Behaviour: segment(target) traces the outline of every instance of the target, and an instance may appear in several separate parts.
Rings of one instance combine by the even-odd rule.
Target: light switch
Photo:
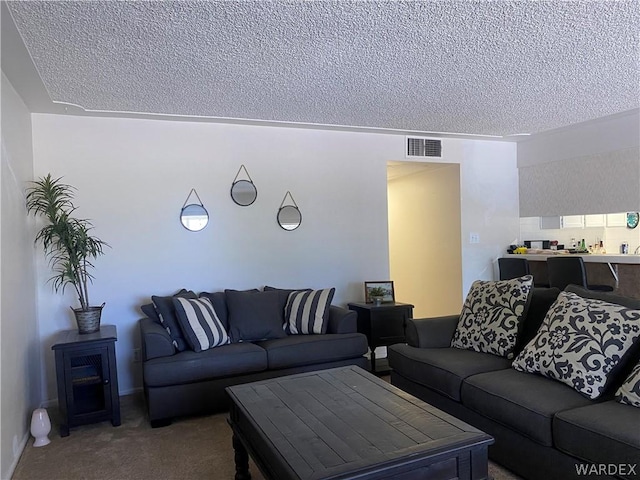
[[[480,242],[480,238],[478,233],[473,232],[471,233],[470,234],[470,243],[472,244],[476,244]]]

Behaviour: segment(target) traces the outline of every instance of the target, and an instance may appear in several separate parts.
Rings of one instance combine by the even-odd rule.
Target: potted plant
[[[375,305],[380,305],[382,302],[383,298],[385,294],[385,290],[381,287],[373,287],[369,289],[369,296]]]
[[[72,308],[78,325],[79,333],[92,333],[100,330],[100,318],[104,303],[100,306],[90,306],[88,287],[93,278],[90,271],[94,266],[92,261],[104,253],[104,247],[109,246],[97,237],[91,235],[92,225],[87,219],[75,219],[72,215],[76,208],[73,203],[74,187],[63,183],[61,178],[54,179],[50,174],[32,183],[34,185],[27,189],[26,203],[27,211],[37,217],[44,217],[46,224],[37,233],[35,242],[42,244],[54,274],[50,279],[56,292],[65,290],[67,284],[74,286],[81,308]]]

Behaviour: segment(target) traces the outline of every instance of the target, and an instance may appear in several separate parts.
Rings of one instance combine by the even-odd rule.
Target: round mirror
[[[255,202],[257,195],[257,190],[255,186],[252,181],[246,180],[241,180],[233,182],[231,189],[231,197],[235,203],[241,206],[248,206]]]
[[[302,220],[302,216],[300,210],[296,206],[288,205],[280,208],[277,215],[277,220],[279,225],[284,229],[288,231],[294,230],[300,226]]]
[[[187,230],[194,231],[199,231],[205,228],[208,223],[209,218],[207,210],[201,204],[190,204],[183,207],[181,211],[180,220],[182,224]]]

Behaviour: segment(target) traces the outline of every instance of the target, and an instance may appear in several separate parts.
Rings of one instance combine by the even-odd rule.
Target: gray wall
[[[25,206],[24,189],[28,180],[33,179],[33,164],[31,122],[30,113],[6,77],[2,74],[1,92],[2,100],[1,113],[2,135],[2,164],[0,176],[1,204],[0,228],[1,234],[0,338],[1,356],[0,411],[1,437],[0,478],[5,479],[9,478],[29,437],[28,429],[31,411],[40,405],[40,354],[36,308],[34,252],[33,245],[33,223],[28,220]]]

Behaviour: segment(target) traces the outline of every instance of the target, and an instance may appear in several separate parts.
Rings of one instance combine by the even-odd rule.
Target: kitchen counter
[[[626,254],[627,255],[619,254],[564,254],[555,252],[557,253],[507,254],[503,255],[506,257],[524,257],[531,261],[545,261],[550,256],[560,255],[581,256],[585,263],[598,263],[621,264],[636,264],[640,265],[640,255]],[[549,252],[554,252],[553,250],[549,250]]]

